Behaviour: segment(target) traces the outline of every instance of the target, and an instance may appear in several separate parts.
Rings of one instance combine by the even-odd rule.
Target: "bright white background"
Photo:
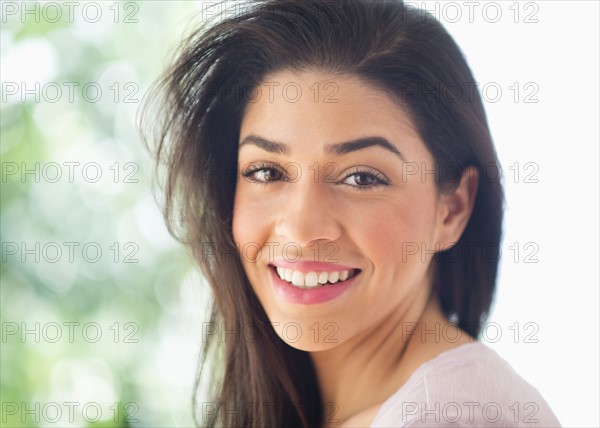
[[[489,321],[497,323],[503,335],[495,344],[496,325],[489,325],[487,344],[508,360],[515,369],[541,392],[564,426],[599,426],[599,339],[598,212],[599,178],[599,3],[594,1],[561,1],[515,2],[498,2],[503,16],[497,23],[494,4],[484,11],[487,2],[477,2],[470,23],[467,2],[425,2],[427,8],[441,20],[463,50],[481,88],[488,84],[486,111],[504,173],[507,201],[501,268],[496,301]],[[463,19],[453,24],[457,16],[454,4],[459,4]],[[496,101],[495,82],[502,90],[502,96]],[[536,89],[537,93],[528,100],[538,103],[525,103],[525,97]],[[538,263],[524,263],[528,254],[537,259]],[[526,336],[535,329],[529,339],[537,339],[538,343],[527,343]],[[518,82],[519,94],[515,100],[514,82]],[[520,250],[516,263],[514,258],[517,245]],[[520,13],[515,24],[515,12],[518,8]],[[520,168],[519,178],[515,176],[516,168]],[[538,246],[524,247],[530,242]],[[524,88],[530,82],[536,85]]]

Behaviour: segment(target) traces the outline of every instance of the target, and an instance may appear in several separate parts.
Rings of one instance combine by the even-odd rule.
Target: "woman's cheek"
[[[259,254],[260,249],[269,237],[268,222],[269,224],[268,214],[273,211],[264,205],[264,201],[259,197],[253,197],[251,193],[244,190],[236,192],[234,203],[232,231],[234,239],[244,260],[256,260]]]
[[[383,208],[364,216],[360,224],[360,228],[350,226],[349,230],[353,229],[363,237],[354,239],[360,244],[361,252],[377,263],[390,263],[395,264],[399,262],[405,263],[410,261],[406,258],[406,254],[421,246],[421,242],[426,242],[430,233],[429,228],[430,221],[423,214],[426,207],[415,205],[394,204]]]
[[[236,193],[234,203],[232,229],[234,240],[238,246],[243,246],[245,242],[248,242],[254,229],[250,226],[252,223],[252,211],[248,209],[245,198],[238,189]]]

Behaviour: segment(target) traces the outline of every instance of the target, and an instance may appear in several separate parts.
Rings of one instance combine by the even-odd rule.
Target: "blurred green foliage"
[[[1,374],[2,426],[154,426],[193,426],[191,398],[206,302],[203,283],[185,250],[168,235],[153,195],[153,164],[137,133],[136,114],[146,90],[164,67],[183,30],[200,6],[197,2],[76,2],[70,18],[67,5],[57,2],[63,16],[54,23],[55,11],[42,2],[3,2],[1,35],[2,63],[2,91],[0,149],[2,166],[1,201],[1,239],[2,245],[0,318],[2,323]]]

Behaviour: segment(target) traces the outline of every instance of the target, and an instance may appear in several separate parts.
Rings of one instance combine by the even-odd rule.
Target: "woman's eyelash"
[[[274,164],[266,163],[259,164],[253,165],[243,171],[242,176],[248,179],[253,182],[258,183],[266,184],[275,181],[284,180],[282,181],[286,181],[285,174],[281,169],[281,168]],[[263,179],[258,179],[254,177],[256,173],[261,172],[269,172],[277,174],[282,177],[278,179],[271,179],[267,180]]]
[[[346,184],[357,190],[371,190],[377,187],[383,186],[387,186],[391,184],[390,180],[378,171],[370,168],[357,168],[346,175],[340,182],[340,184]],[[361,176],[370,178],[373,182],[365,185],[361,185],[355,182],[355,184],[346,183],[344,182],[354,175],[354,177]]]

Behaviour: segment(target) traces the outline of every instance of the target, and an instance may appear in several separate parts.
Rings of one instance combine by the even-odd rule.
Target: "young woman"
[[[198,400],[198,422],[203,425],[288,427],[349,426],[554,426],[560,425],[540,394],[477,338],[491,304],[496,280],[499,247],[503,209],[503,190],[489,168],[499,168],[480,96],[473,90],[475,80],[456,43],[435,19],[398,1],[347,1],[275,0],[238,4],[220,20],[198,28],[185,40],[177,58],[154,89],[145,117],[157,127],[157,160],[167,164],[165,216],[173,234],[189,245],[212,289],[214,304],[203,364],[211,364],[211,400]]]

